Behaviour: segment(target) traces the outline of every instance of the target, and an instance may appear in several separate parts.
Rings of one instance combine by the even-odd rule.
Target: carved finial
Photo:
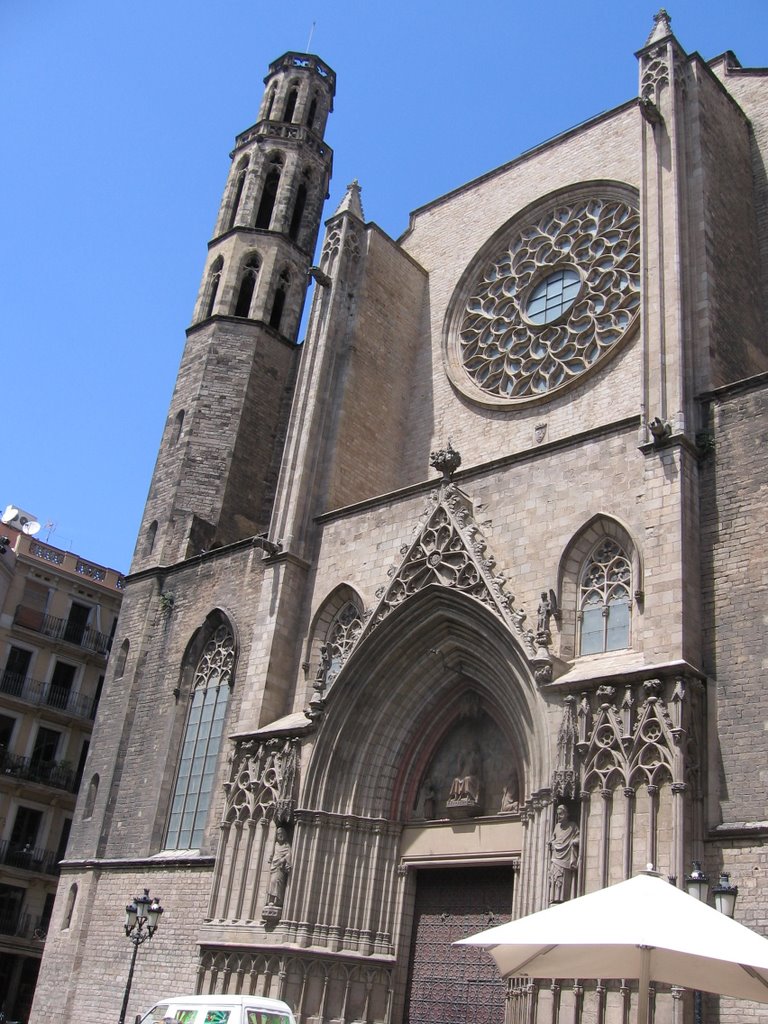
[[[653,16],[654,26],[648,38],[646,45],[666,37],[671,34],[671,19],[668,12],[662,8]]]
[[[346,192],[343,198],[335,212],[334,216],[347,212],[352,214],[362,221],[364,221],[364,215],[361,200],[361,186],[356,178],[347,187]]]
[[[446,447],[442,449],[430,452],[430,465],[441,473],[444,482],[449,482],[461,464],[461,457],[459,452],[453,448],[450,438]]]

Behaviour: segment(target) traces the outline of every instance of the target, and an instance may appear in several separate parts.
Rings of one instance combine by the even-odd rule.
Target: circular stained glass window
[[[576,271],[569,269],[560,269],[546,276],[533,290],[526,303],[525,314],[528,320],[535,324],[547,324],[557,319],[569,310],[577,298],[581,282],[579,275]]]

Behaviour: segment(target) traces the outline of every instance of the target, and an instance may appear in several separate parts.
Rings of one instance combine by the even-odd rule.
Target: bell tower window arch
[[[290,286],[290,275],[287,269],[280,274],[279,282],[274,294],[272,308],[269,321],[269,325],[276,330],[280,330],[288,291]]]
[[[281,176],[282,166],[278,157],[272,160],[264,182],[261,198],[257,212],[255,223],[257,229],[269,230],[271,224]]]
[[[247,259],[242,273],[238,295],[234,313],[234,317],[246,318],[250,317],[252,301],[260,266],[259,256],[253,255]]]
[[[247,157],[239,165],[234,186],[234,193],[227,228],[230,229],[234,227],[244,191],[247,175],[249,162]]]

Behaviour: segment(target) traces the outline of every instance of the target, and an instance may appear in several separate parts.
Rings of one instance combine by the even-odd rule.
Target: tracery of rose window
[[[452,343],[454,356],[475,388],[496,402],[514,402],[548,396],[572,382],[605,358],[630,331],[639,315],[639,216],[629,202],[606,193],[559,204],[523,227],[517,226],[479,273],[458,320],[458,338]]]

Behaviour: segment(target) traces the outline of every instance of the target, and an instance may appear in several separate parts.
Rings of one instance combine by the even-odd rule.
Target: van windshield
[[[247,1009],[247,1024],[292,1024],[291,1020],[287,1015],[273,1011],[254,1009]]]

